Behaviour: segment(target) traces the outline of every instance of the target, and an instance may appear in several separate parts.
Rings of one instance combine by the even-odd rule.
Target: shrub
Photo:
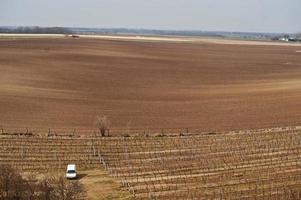
[[[25,179],[14,169],[9,166],[4,165],[0,165],[0,200],[81,200],[85,198],[85,191],[82,184],[77,181],[68,181],[63,177],[55,178],[57,177],[46,177],[39,181],[32,177]]]
[[[96,126],[99,130],[102,137],[104,137],[106,132],[108,132],[109,126],[109,121],[106,116],[102,115],[104,116],[97,116],[96,119],[95,124]]]
[[[27,195],[27,190],[26,192],[27,185],[27,181],[23,179],[19,173],[12,168],[6,165],[0,165],[0,199],[10,200],[11,199],[20,199],[18,198],[22,196],[22,197]]]

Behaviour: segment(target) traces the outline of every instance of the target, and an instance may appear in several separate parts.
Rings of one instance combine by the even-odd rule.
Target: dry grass
[[[103,170],[97,169],[99,170],[95,170],[85,171],[81,172],[82,176],[83,176],[80,181],[83,184],[87,191],[87,194],[88,200],[129,200],[133,199],[131,195],[121,187],[120,183],[118,183],[116,179],[112,178]]]
[[[112,178],[108,173],[99,166],[99,169],[87,170],[81,170],[78,172],[79,182],[82,183],[86,192],[87,198],[86,200],[132,200],[133,198],[131,194],[123,188],[121,186],[117,179]],[[36,177],[41,180],[46,177],[56,177],[65,176],[64,171],[65,170],[61,170],[61,172],[54,172],[44,173],[36,172]],[[32,173],[25,172],[23,176],[29,177]],[[69,180],[72,181],[74,180]]]

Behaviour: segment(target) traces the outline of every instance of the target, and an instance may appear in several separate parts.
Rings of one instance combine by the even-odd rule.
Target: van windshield
[[[67,173],[76,173],[76,171],[74,170],[68,170]]]

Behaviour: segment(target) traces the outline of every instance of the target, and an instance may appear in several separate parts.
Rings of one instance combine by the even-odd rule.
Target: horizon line
[[[274,32],[254,31],[240,31],[220,30],[211,30],[191,29],[168,29],[148,28],[143,28],[115,27],[90,27],[70,26],[49,26],[29,25],[0,25],[0,28],[11,28],[16,27],[14,28],[26,27],[31,28],[29,27],[48,28],[60,28],[79,29],[90,29],[115,30],[119,29],[130,30],[152,31],[166,31],[185,32],[202,32],[229,33],[250,33],[273,34],[296,34],[301,33],[301,31],[293,32]]]

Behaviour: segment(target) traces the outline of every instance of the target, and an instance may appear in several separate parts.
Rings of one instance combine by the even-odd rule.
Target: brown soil
[[[112,127],[123,128],[200,127],[204,130],[220,129],[218,130],[241,129],[294,125],[299,123],[301,118],[301,64],[300,47],[289,46],[265,45],[217,44],[205,42],[186,43],[168,42],[127,41],[92,39],[50,38],[28,39],[0,39],[0,126],[9,127],[57,127],[92,128],[96,116],[104,114],[110,119]]]

